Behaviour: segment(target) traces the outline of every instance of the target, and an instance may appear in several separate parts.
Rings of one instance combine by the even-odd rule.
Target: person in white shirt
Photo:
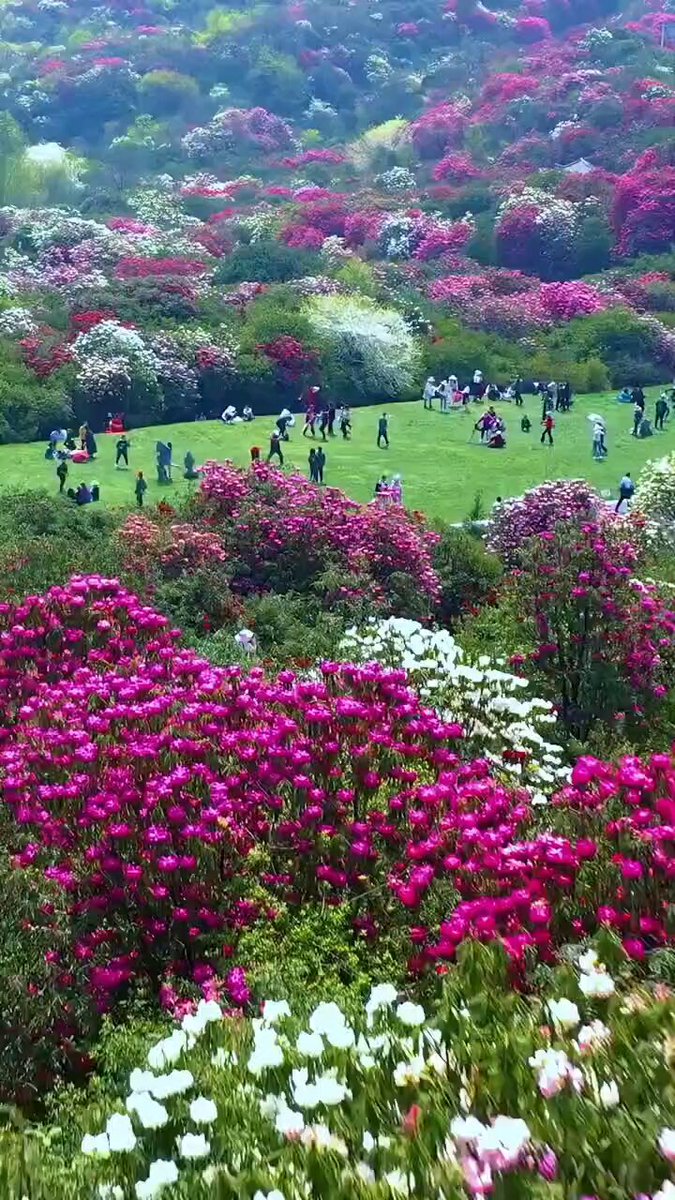
[[[423,392],[423,403],[424,409],[432,410],[433,406],[433,400],[437,393],[437,388],[434,377],[430,376],[426,381]]]

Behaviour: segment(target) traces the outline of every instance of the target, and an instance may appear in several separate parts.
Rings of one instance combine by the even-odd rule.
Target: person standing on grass
[[[662,432],[664,428],[664,422],[669,412],[668,400],[665,392],[662,392],[656,403],[655,410],[655,429],[660,429]]]
[[[319,419],[319,431],[321,435],[322,441],[326,442],[326,434],[329,427],[329,415],[328,410],[325,409],[321,411]]]
[[[311,482],[317,482],[316,450],[313,446],[310,450],[308,458],[309,470],[309,478]]]
[[[430,375],[426,382],[423,391],[423,409],[432,411],[433,407],[433,400],[437,393],[437,389],[434,377]]]
[[[323,476],[326,460],[326,456],[322,446],[319,446],[316,455],[316,479],[319,484],[323,484]]]
[[[641,405],[639,402],[635,402],[633,416],[633,428],[631,432],[631,436],[638,437],[640,427],[644,413],[644,404]]]
[[[279,433],[278,429],[274,429],[270,436],[270,446],[268,455],[266,461],[269,463],[273,457],[277,458],[282,467],[284,464],[284,459],[281,447],[281,436]]]
[[[386,448],[389,448],[389,440],[388,435],[389,419],[388,415],[385,411],[380,417],[378,421],[377,447],[381,448],[383,443]]]
[[[349,438],[351,431],[351,419],[350,410],[347,406],[343,406],[338,419],[338,424],[344,441]]]
[[[128,454],[131,444],[125,433],[121,435],[116,444],[116,458],[115,463],[116,469],[119,469],[120,464],[123,460],[125,468],[129,467]]]
[[[635,493],[635,486],[628,471],[621,480],[619,487],[619,497],[614,511],[618,514],[622,504],[629,501]]]
[[[315,430],[316,412],[314,408],[310,407],[306,410],[305,421],[302,432],[302,436],[305,437],[309,434],[313,439],[315,435]]]
[[[65,459],[61,459],[57,467],[56,472],[59,482],[59,494],[63,494],[68,474],[68,465]]]
[[[520,376],[517,376],[512,385],[512,391],[514,402],[517,407],[523,407],[522,384],[522,380]]]
[[[335,437],[334,428],[336,417],[336,409],[335,404],[331,402],[328,408],[328,433],[329,437]]]
[[[135,491],[137,506],[142,509],[144,502],[144,497],[147,490],[147,482],[144,477],[143,472],[139,471],[136,476]]]
[[[550,410],[546,414],[542,422],[543,427],[540,441],[543,446],[548,438],[548,442],[549,446],[553,447],[554,443],[552,433],[554,426],[554,419]]]

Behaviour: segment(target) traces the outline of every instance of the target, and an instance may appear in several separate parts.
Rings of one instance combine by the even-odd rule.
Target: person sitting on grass
[[[527,433],[531,432],[531,422],[527,414],[524,414],[521,420],[521,428],[522,432]]]
[[[184,478],[187,480],[193,480],[198,479],[199,473],[196,468],[195,458],[188,449],[184,457]]]
[[[91,497],[91,502],[98,502],[100,499],[100,484],[96,481],[92,481],[90,489]]]

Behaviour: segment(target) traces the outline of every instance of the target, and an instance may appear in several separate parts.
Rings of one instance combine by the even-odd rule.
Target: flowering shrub
[[[130,1075],[126,1097],[107,1118],[93,1111],[74,1169],[89,1191],[97,1184],[101,1195],[157,1196],[169,1184],[211,1190],[223,1184],[245,1200],[303,1195],[354,1200],[365,1193],[425,1198],[501,1195],[533,1199],[552,1189],[566,1195],[642,1196],[668,1200],[675,1148],[675,1112],[671,1084],[673,995],[663,986],[631,988],[622,962],[612,974],[592,949],[552,977],[543,996],[526,1006],[515,1004],[504,985],[503,962],[491,952],[477,947],[445,981],[438,1008],[431,1017],[422,1005],[403,997],[390,982],[375,984],[363,1007],[344,1010],[331,999],[309,1011],[302,1001],[268,998],[252,1021],[227,1021],[217,1003],[205,1003],[140,1058]]]
[[[520,497],[504,501],[496,507],[491,516],[488,528],[488,546],[503,559],[506,564],[513,566],[520,560],[520,555],[533,536],[553,532],[558,524],[592,516],[598,509],[600,499],[593,490],[583,479],[561,483],[545,483],[530,490]]]
[[[354,387],[364,395],[395,397],[404,393],[413,384],[419,360],[419,347],[400,313],[393,309],[383,308],[362,296],[316,296],[306,305],[306,314],[318,339],[332,358],[333,368],[339,379],[351,375]]]
[[[675,613],[670,611],[654,585],[641,583],[635,576],[641,554],[614,525],[589,523],[562,525],[531,540],[514,583],[519,612],[531,628],[536,644],[530,658],[537,678],[545,682],[548,695],[554,699],[560,718],[570,731],[584,739],[599,720],[614,726],[620,721],[637,729],[667,692],[675,649]]]
[[[301,476],[288,477],[272,466],[259,465],[252,471],[241,471],[230,464],[206,463],[202,483],[196,502],[196,518],[219,531],[233,567],[233,588],[243,591],[303,591],[320,587],[321,578],[337,572],[334,587],[326,593],[331,602],[358,606],[360,598],[385,611],[397,607],[398,585],[404,586],[408,605],[416,594],[421,616],[432,608],[440,595],[440,584],[432,564],[432,551],[437,539],[420,520],[399,506],[358,505],[335,489],[318,490]]]
[[[414,621],[391,618],[348,630],[339,652],[345,659],[355,662],[378,662],[387,667],[404,669],[410,682],[425,702],[433,705],[443,720],[459,723],[464,731],[466,745],[474,753],[486,755],[498,768],[532,786],[542,800],[569,775],[561,760],[561,748],[544,735],[556,721],[550,702],[526,695],[529,685],[526,679],[505,671],[485,657],[473,662],[446,630],[430,631]]]
[[[634,507],[650,519],[670,525],[675,519],[675,455],[671,454],[647,463],[639,478]]]

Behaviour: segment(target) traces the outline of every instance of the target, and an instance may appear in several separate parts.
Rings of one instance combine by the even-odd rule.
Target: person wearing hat
[[[426,382],[423,391],[423,405],[424,409],[433,410],[433,400],[437,393],[437,389],[434,377],[430,375]]]

